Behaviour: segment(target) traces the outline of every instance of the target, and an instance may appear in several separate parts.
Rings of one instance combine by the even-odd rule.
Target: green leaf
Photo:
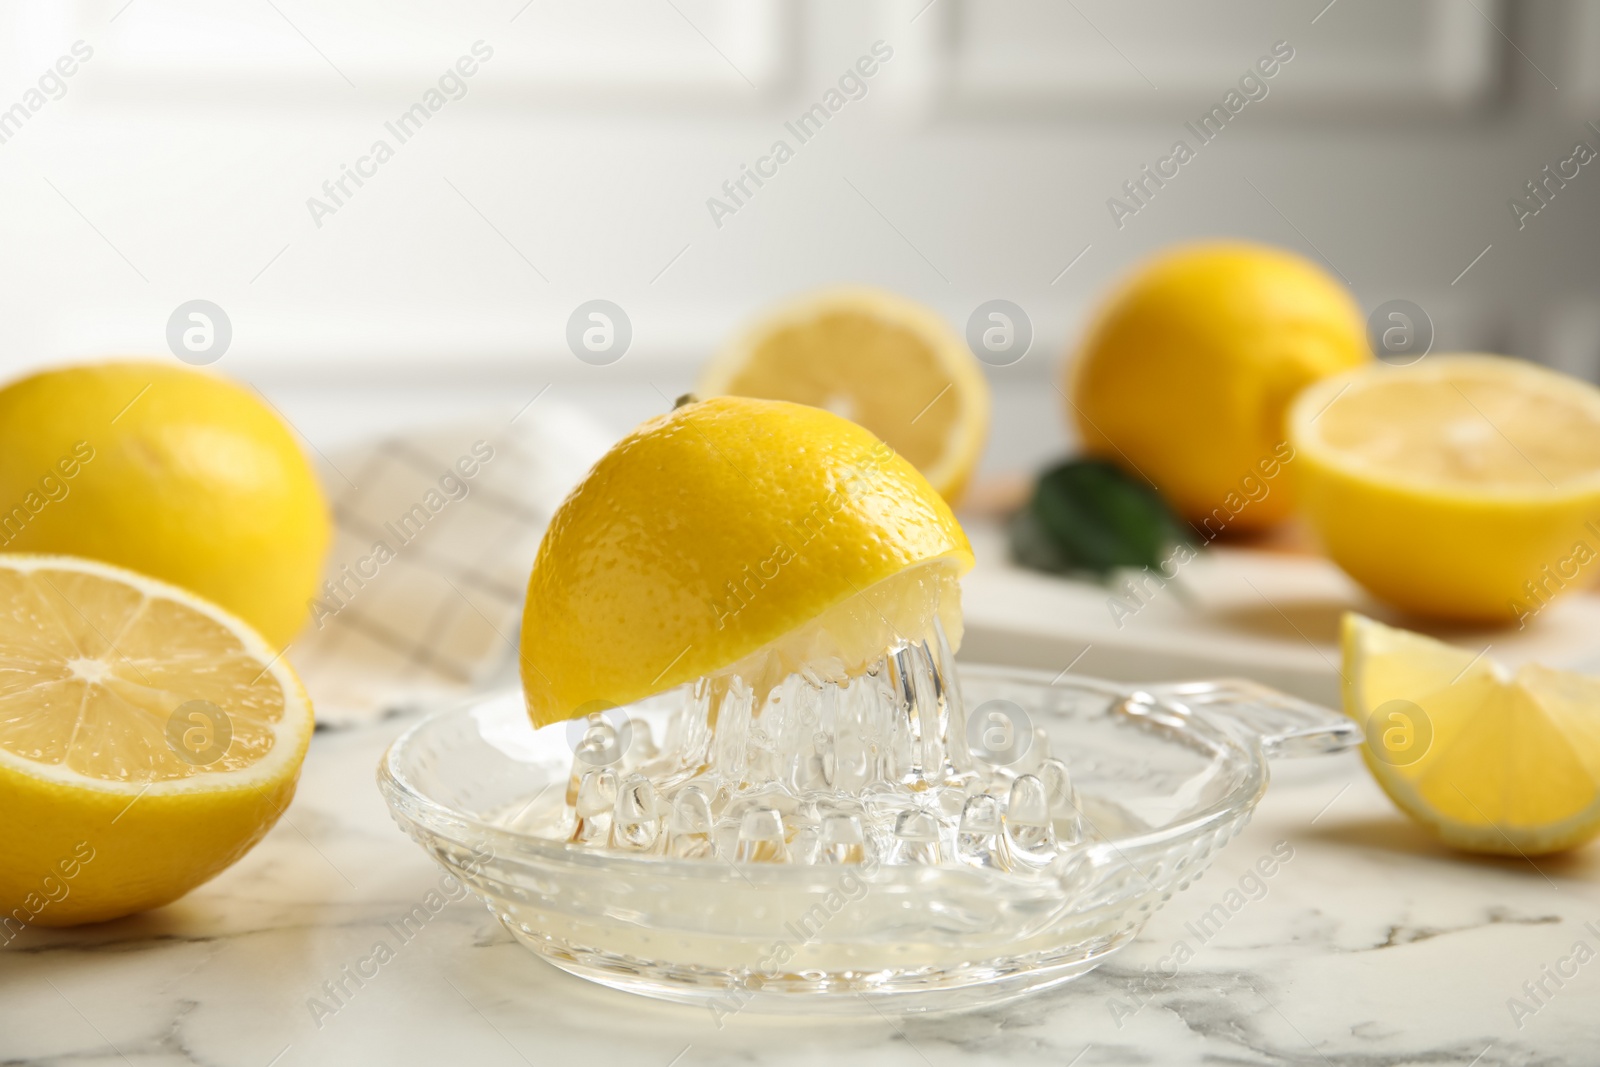
[[[1043,473],[1027,506],[1014,518],[1009,531],[1013,558],[1023,566],[1054,573],[1088,573],[1102,577],[1119,568],[1157,568],[1176,545],[1194,543],[1191,531],[1152,487],[1129,476],[1106,460],[1077,458]]]

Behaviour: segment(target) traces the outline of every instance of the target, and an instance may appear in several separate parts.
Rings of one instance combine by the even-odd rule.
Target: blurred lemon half
[[[1068,412],[1086,449],[1150,480],[1174,508],[1207,536],[1270,526],[1292,513],[1292,490],[1281,469],[1293,456],[1285,444],[1285,413],[1296,394],[1310,383],[1370,360],[1361,314],[1347,290],[1321,268],[1300,256],[1262,245],[1230,242],[1184,246],[1164,253],[1137,269],[1104,304],[1067,372]]]
[[[1600,835],[1600,679],[1527,664],[1510,677],[1483,655],[1347,613],[1343,625],[1344,697],[1346,712],[1364,726],[1368,741],[1362,753],[1377,782],[1400,808],[1453,847],[1478,852],[1528,856],[1571,848]]]
[[[59,553],[105,560],[185,587],[245,618],[277,647],[282,647],[306,620],[330,536],[328,510],[314,473],[285,424],[265,402],[247,390],[208,373],[156,363],[120,362],[53,369],[18,380],[0,390],[0,544],[5,551]]]
[[[293,671],[253,629],[232,615],[174,586],[98,562],[64,557],[0,555],[0,806],[6,826],[0,837],[0,938],[8,940],[25,925],[55,926],[104,920],[169,903],[231,865],[264,835],[291,799],[313,727],[312,709]]]
[[[864,426],[917,468],[946,500],[957,501],[983,451],[990,421],[990,394],[981,367],[964,342],[936,312],[903,297],[871,288],[843,288],[815,294],[767,312],[705,368],[698,387],[700,396],[732,395],[784,400],[825,408]]]
[[[1297,400],[1290,418],[1297,486],[1303,509],[1334,561],[1377,597],[1418,614],[1499,623],[1527,622],[1554,598],[1590,581],[1600,550],[1600,389],[1517,359],[1480,355],[1435,355],[1407,368],[1379,365],[1320,383]]]
[[[921,638],[937,617],[954,647],[961,640],[957,576],[973,565],[970,545],[946,503],[914,467],[864,428],[819,408],[779,401],[720,396],[682,406],[639,427],[602,458],[556,512],[540,547],[529,582],[522,632],[522,679],[531,717],[539,726],[612,704],[624,704],[730,668],[747,677],[777,677],[805,668],[832,677],[860,670],[903,636]]]

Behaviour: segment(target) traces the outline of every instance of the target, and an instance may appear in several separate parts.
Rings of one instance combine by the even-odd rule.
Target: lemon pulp
[[[957,500],[977,461],[987,435],[990,412],[989,390],[979,365],[963,342],[935,312],[902,297],[875,289],[853,288],[820,292],[769,312],[708,366],[699,385],[702,396],[725,394],[792,401],[824,408],[865,426],[923,473],[939,494]]]
[[[1518,374],[1506,362],[1459,357],[1408,373],[1378,372],[1354,382],[1317,418],[1314,431],[1319,445],[1369,470],[1424,485],[1468,490],[1519,489],[1548,490],[1595,478],[1600,472],[1600,405],[1588,391],[1570,386],[1557,376],[1538,373]]]
[[[0,710],[0,749],[47,773],[99,782],[146,783],[237,771],[252,766],[273,750],[284,715],[284,687],[227,627],[179,601],[155,598],[133,587],[109,583],[100,575],[42,567],[30,570],[0,570],[0,597],[11,609],[0,620],[0,646],[5,648]],[[231,742],[215,761],[200,764],[168,744],[165,727],[174,710],[191,700],[204,700],[226,711]],[[211,746],[212,738],[191,735],[188,756]]]

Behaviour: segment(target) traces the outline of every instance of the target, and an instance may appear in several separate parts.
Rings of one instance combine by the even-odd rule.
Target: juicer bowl
[[[1242,680],[1141,687],[1009,668],[960,666],[960,685],[969,708],[1004,700],[1047,734],[1050,750],[1068,763],[1087,834],[1045,872],[941,865],[736,863],[724,857],[685,859],[582,848],[518,828],[515,814],[569,789],[574,739],[566,723],[533,729],[518,691],[498,693],[429,717],[395,740],[378,767],[378,785],[399,826],[484,901],[521,943],[558,968],[613,988],[703,1007],[719,1019],[738,1011],[861,1014],[984,1007],[1081,976],[1135,937],[1155,910],[1202,873],[1219,849],[1243,828],[1268,785],[1270,758],[1340,751],[1362,742],[1358,724],[1336,713]],[[669,692],[623,709],[626,715],[659,719],[682,694]]]

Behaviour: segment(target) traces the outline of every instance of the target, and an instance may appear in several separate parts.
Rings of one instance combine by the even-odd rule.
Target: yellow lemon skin
[[[1289,479],[1278,478],[1286,408],[1307,384],[1371,360],[1361,313],[1348,291],[1318,266],[1297,255],[1262,245],[1230,242],[1182,246],[1139,268],[1106,302],[1067,372],[1070,414],[1085,448],[1150,479],[1179,513],[1197,525],[1216,515],[1232,530],[1260,529],[1284,520],[1294,509]]]
[[[523,621],[522,678],[531,717],[537,726],[570,717],[596,702],[625,704],[725,668],[875,584],[920,563],[949,559],[962,572],[973,565],[970,545],[947,504],[916,469],[862,427],[821,409],[784,401],[721,396],[689,404],[644,423],[603,457],[555,513],[532,570]]]
[[[1329,403],[1344,404],[1354,398],[1350,391],[1334,400],[1342,387],[1363,377],[1361,373],[1324,382],[1300,398],[1291,420],[1291,438],[1297,453],[1292,470],[1300,507],[1331,559],[1377,598],[1419,616],[1490,625],[1524,625],[1548,602],[1592,582],[1600,554],[1600,476],[1509,486],[1478,486],[1446,479],[1431,481],[1353,460],[1319,440],[1319,429],[1335,412],[1316,417]],[[1440,355],[1411,368],[1374,367],[1369,373],[1393,381],[1434,377],[1444,398],[1462,404],[1446,370],[1452,365],[1513,364],[1493,357]],[[1422,405],[1415,396],[1407,397],[1411,427],[1421,432]],[[1592,406],[1600,413],[1600,391],[1568,378],[1573,392],[1593,393]],[[1556,378],[1552,373],[1524,365],[1513,369],[1517,376]],[[1428,446],[1419,439],[1410,450],[1415,454]],[[1506,440],[1490,427],[1495,444]]]
[[[288,642],[305,621],[331,534],[327,506],[313,471],[285,425],[265,403],[245,389],[207,373],[150,362],[117,362],[56,369],[29,376],[0,389],[0,549],[15,552],[59,553],[108,561],[187,588],[243,617],[278,648]]]
[[[0,851],[0,942],[4,942],[7,916],[16,926],[19,914],[27,916],[27,925],[64,926],[108,920],[170,903],[228,868],[264,836],[293,797],[298,777],[298,757],[294,774],[268,784],[202,792],[134,795],[63,784],[23,773],[0,771],[0,811],[6,812],[7,830]],[[308,731],[298,749],[302,757],[310,735]]]
[[[1420,616],[1497,625],[1517,625],[1545,602],[1593,580],[1600,520],[1600,494],[1515,506],[1380,485],[1300,453],[1296,475],[1301,505],[1331,559],[1377,598]]]

